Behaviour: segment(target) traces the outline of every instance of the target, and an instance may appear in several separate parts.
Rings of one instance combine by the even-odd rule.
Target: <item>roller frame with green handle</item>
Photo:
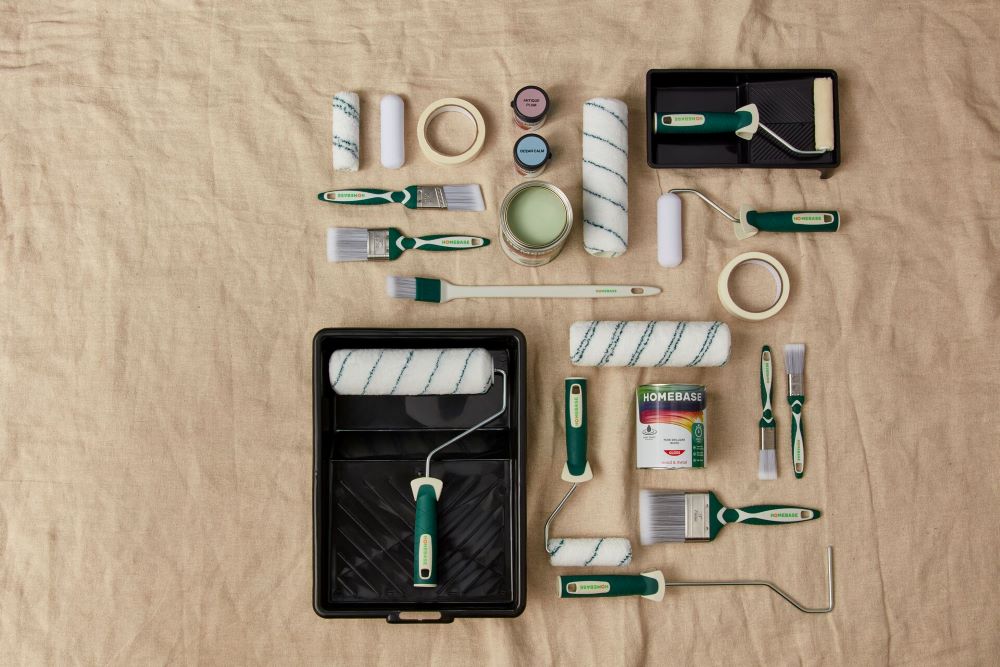
[[[804,395],[789,395],[788,400],[791,410],[792,415],[791,434],[791,441],[793,470],[795,477],[801,479],[804,475],[804,433],[802,421],[802,412],[805,399]]]
[[[662,571],[654,570],[635,575],[563,575],[558,577],[559,598],[598,598],[607,597],[638,596],[655,601],[660,601],[664,598],[665,582]]]
[[[567,459],[561,478],[565,481],[576,484],[592,479],[593,475],[587,456],[587,380],[579,377],[565,378],[564,389],[565,420]]]
[[[796,211],[772,211],[766,212],[758,211],[748,206],[741,206],[738,220],[733,220],[735,234],[740,241],[755,235],[758,231],[773,232],[835,232],[839,230],[840,220],[839,212],[834,210]]]
[[[488,246],[490,243],[489,239],[481,237],[458,235],[427,235],[416,237],[409,237],[402,234],[397,229],[389,228],[389,235],[388,244],[389,260],[397,260],[405,251],[414,249],[434,252],[463,250]]]
[[[748,104],[732,112],[654,113],[654,134],[719,134],[732,132],[741,139],[750,140],[759,128],[759,113],[755,104]]]
[[[421,477],[411,481],[411,488],[415,501],[413,582],[415,587],[437,587],[437,503],[440,498],[442,486],[441,480],[430,477]]]
[[[353,205],[378,205],[392,203],[400,204],[411,209],[416,209],[418,204],[418,186],[413,185],[397,191],[373,188],[364,188],[344,189],[322,192],[317,195],[318,199],[326,202]]]

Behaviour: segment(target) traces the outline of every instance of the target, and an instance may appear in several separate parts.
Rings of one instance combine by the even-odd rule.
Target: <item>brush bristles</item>
[[[479,185],[475,184],[466,184],[464,185],[448,185],[442,186],[445,198],[447,209],[451,210],[470,211],[481,211],[485,210],[485,206],[483,196]]]
[[[328,261],[333,262],[364,261],[368,259],[368,230],[355,228],[329,228],[327,238],[327,255]]]
[[[415,277],[408,277],[388,276],[386,279],[386,291],[389,297],[400,299],[416,300],[417,280]]]
[[[661,542],[684,542],[686,537],[686,507],[685,492],[670,492],[642,489],[640,493],[640,536],[642,545],[648,545]]]
[[[791,375],[800,375],[804,373],[804,365],[805,345],[797,343],[795,344],[788,344],[784,346],[786,372]]]
[[[776,457],[776,451],[773,449],[766,449],[760,451],[758,478],[761,480],[777,480]]]

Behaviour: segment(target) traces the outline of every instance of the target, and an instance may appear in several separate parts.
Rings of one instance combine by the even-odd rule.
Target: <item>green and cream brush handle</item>
[[[406,250],[420,250],[437,252],[473,249],[488,246],[491,242],[485,238],[473,236],[448,234],[408,237],[395,228],[370,229],[362,228],[329,228],[327,235],[327,261],[336,262],[379,260],[397,260]]]

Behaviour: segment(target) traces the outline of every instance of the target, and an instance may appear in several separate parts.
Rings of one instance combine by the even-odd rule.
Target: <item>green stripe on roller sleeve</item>
[[[838,211],[786,211],[760,212],[751,210],[746,212],[746,219],[749,224],[762,231],[773,232],[836,232],[839,228],[840,220]]]

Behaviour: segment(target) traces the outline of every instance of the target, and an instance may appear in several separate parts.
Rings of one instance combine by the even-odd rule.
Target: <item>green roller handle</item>
[[[398,203],[412,209],[417,208],[417,185],[407,187],[400,191],[370,188],[342,189],[322,192],[317,195],[319,200],[333,203],[353,205],[377,205],[391,203]]]
[[[416,507],[414,531],[414,556],[413,585],[420,587],[433,587],[437,585],[436,553],[437,549],[437,496],[432,485],[424,482],[418,489],[416,499]]]
[[[791,407],[792,416],[791,437],[793,471],[796,478],[802,478],[804,475],[804,432],[802,422],[802,410],[805,397],[800,395],[793,395],[788,397],[788,401]]]
[[[565,424],[567,457],[566,470],[570,476],[582,482],[588,471],[587,448],[587,383],[585,379],[573,377],[565,379]]]
[[[749,111],[729,112],[668,113],[654,113],[654,134],[711,134],[735,132],[750,125],[754,118]]]
[[[839,228],[840,220],[838,211],[785,211],[763,212],[748,210],[745,215],[747,223],[761,231],[774,232],[836,232]]]
[[[724,508],[721,517],[725,523],[741,523],[753,525],[777,525],[815,520],[821,516],[821,511],[811,508],[782,505],[765,504],[734,508]]]
[[[774,421],[771,400],[772,374],[772,359],[771,350],[768,345],[764,345],[761,352],[760,373],[760,391],[762,410],[762,415],[758,425],[762,428],[774,428]]]
[[[653,599],[661,599],[664,588],[662,574],[657,572],[635,575],[564,575],[558,577],[559,593],[559,598],[587,598],[633,596],[641,596]]]

